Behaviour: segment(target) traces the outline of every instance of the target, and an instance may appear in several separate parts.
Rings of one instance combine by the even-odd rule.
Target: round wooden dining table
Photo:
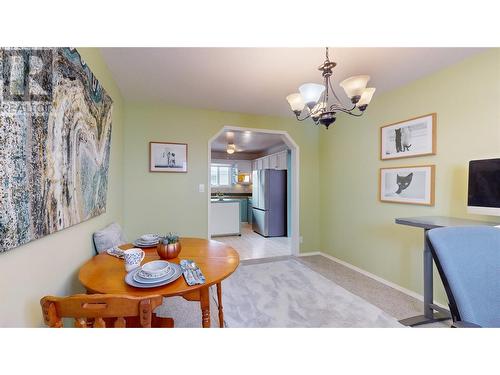
[[[217,286],[219,321],[220,326],[223,326],[222,288],[221,282],[235,271],[239,264],[239,254],[231,247],[218,241],[195,238],[180,238],[181,250],[178,258],[168,260],[179,265],[180,259],[189,259],[194,261],[199,267],[206,279],[205,284],[189,286],[182,276],[175,281],[163,286],[152,288],[136,288],[125,283],[126,273],[123,260],[110,255],[105,252],[95,256],[84,264],[79,271],[79,280],[89,293],[96,294],[117,294],[148,297],[154,295],[161,295],[165,297],[180,296],[187,300],[200,302],[202,321],[203,328],[210,327],[209,287],[213,285]],[[156,251],[156,247],[151,248],[142,248],[145,252],[145,257],[142,263],[160,259]],[[134,247],[131,243],[119,247],[124,250]]]

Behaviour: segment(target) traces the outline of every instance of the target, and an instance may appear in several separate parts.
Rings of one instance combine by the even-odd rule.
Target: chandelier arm
[[[354,108],[352,109],[346,108],[341,105],[333,104],[330,107],[330,111],[338,111],[346,112],[351,112],[355,109]]]
[[[339,108],[338,111],[344,112],[345,113],[356,117],[360,117],[362,116],[364,112],[362,112],[356,113],[351,110],[348,110]]]
[[[309,112],[309,113],[306,117],[302,118],[300,118],[300,114],[298,115],[296,115],[296,119],[299,121],[303,121],[311,117],[311,112]]]
[[[345,110],[351,111],[355,109],[357,105],[353,104],[353,107],[349,109],[349,108],[344,105],[343,103],[338,97],[335,91],[331,85],[331,81],[329,79],[329,82],[330,88],[335,98],[342,108],[347,109]]]

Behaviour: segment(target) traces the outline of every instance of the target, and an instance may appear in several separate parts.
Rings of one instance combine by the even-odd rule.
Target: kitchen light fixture
[[[318,67],[324,78],[324,84],[306,83],[299,87],[299,93],[290,94],[286,98],[292,110],[296,116],[297,120],[301,121],[311,118],[316,125],[321,124],[328,128],[336,119],[336,112],[343,112],[353,116],[360,116],[363,114],[371,100],[376,89],[366,87],[371,76],[365,75],[360,75],[351,77],[344,80],[339,84],[343,89],[352,102],[352,106],[345,106],[340,100],[332,87],[330,79],[333,69],[337,64],[329,60],[328,47],[326,49],[326,58],[323,64]],[[333,97],[332,104],[329,103],[330,97],[330,93]]]
[[[228,143],[226,150],[227,153],[230,154],[231,154],[235,153],[236,149],[236,146],[234,144],[230,143]]]

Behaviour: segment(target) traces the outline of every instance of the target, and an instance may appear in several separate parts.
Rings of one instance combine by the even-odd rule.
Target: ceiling
[[[270,134],[247,131],[228,131],[220,134],[211,144],[211,151],[226,151],[227,145],[229,143],[235,143],[237,153],[243,152],[248,153],[258,154],[268,150],[276,148],[280,146],[286,147],[281,135],[277,134]]]
[[[199,108],[255,114],[292,116],[285,98],[289,94],[297,91],[298,86],[306,82],[322,83],[321,76],[317,68],[324,60],[324,49],[320,48],[102,48],[102,54],[125,99],[131,101],[145,101],[164,102]],[[347,77],[358,74],[368,74],[372,77],[369,86],[378,88],[374,99],[383,92],[396,88],[480,52],[486,49],[477,48],[330,48],[330,59],[338,63],[334,70],[333,81],[335,85]],[[341,88],[337,93],[347,101]]]

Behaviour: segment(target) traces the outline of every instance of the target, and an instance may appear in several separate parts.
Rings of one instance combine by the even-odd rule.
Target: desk
[[[220,242],[196,238],[180,238],[182,247],[179,257],[183,259],[191,259],[195,261],[202,271],[206,279],[206,284],[189,286],[182,276],[174,282],[160,287],[145,289],[136,288],[126,284],[124,280],[126,273],[123,261],[104,252],[95,256],[84,264],[79,271],[79,280],[89,293],[118,294],[145,297],[153,295],[161,295],[165,297],[180,296],[187,300],[200,302],[202,321],[202,326],[208,328],[210,324],[209,295],[209,287],[216,284],[219,303],[219,325],[223,326],[223,315],[221,297],[221,281],[231,275],[239,265],[239,255],[234,249]],[[143,263],[160,259],[155,248],[146,248]],[[123,249],[133,248],[132,244],[119,246]],[[179,264],[180,259],[176,258],[168,261]]]
[[[426,236],[426,232],[431,229],[443,227],[466,226],[475,226],[479,225],[494,226],[499,225],[499,223],[472,220],[449,217],[437,216],[426,216],[424,217],[396,218],[395,223],[397,224],[421,228],[424,229],[424,252],[423,257],[424,267],[424,315],[421,315],[400,320],[400,323],[407,326],[414,326],[450,319],[451,317],[449,311],[434,304],[433,299],[433,260],[428,241]]]

